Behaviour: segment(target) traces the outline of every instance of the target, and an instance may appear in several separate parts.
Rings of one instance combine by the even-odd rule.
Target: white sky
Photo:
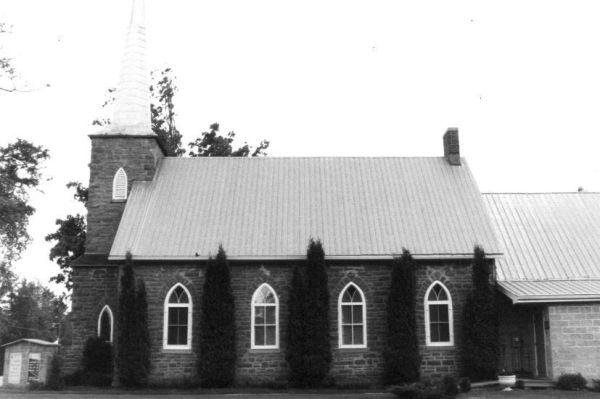
[[[268,153],[273,156],[438,156],[442,154],[442,135],[449,125],[460,129],[461,154],[466,157],[482,191],[576,191],[580,185],[588,191],[600,191],[600,160],[598,156],[600,93],[600,3],[593,1],[510,1],[432,2],[303,0],[299,1],[214,1],[146,0],[149,69],[173,68],[180,89],[175,98],[178,126],[187,144],[214,122],[220,122],[223,131],[235,130],[240,138],[254,145],[264,138],[272,141]],[[91,122],[99,113],[105,90],[116,85],[131,1],[115,0],[38,0],[1,0],[0,20],[14,26],[12,35],[0,34],[0,45],[32,87],[52,86],[29,93],[8,94],[0,92],[0,146],[20,136],[50,148],[52,158],[44,169],[49,178],[31,198],[38,211],[31,219],[30,230],[34,240],[15,269],[21,276],[45,281],[59,269],[48,260],[49,245],[42,237],[55,230],[54,219],[82,210],[64,186],[70,180],[88,181]]]

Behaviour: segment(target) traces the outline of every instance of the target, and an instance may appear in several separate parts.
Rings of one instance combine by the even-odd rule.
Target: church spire
[[[122,135],[141,136],[155,135],[151,127],[149,80],[146,62],[145,2],[144,0],[132,0],[132,11],[127,32],[126,41],[122,62],[119,83],[116,94],[113,118],[109,133]]]

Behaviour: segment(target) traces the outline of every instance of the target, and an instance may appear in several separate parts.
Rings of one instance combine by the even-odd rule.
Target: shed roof
[[[505,249],[504,256],[496,261],[499,285],[517,302],[534,297],[546,301],[551,297],[567,300],[580,300],[582,295],[600,294],[600,193],[582,193],[522,193],[484,194],[483,198],[488,208],[498,236]]]
[[[465,161],[459,166],[451,166],[443,157],[393,158],[328,157],[324,158],[166,158],[161,160],[153,181],[134,183],[108,259],[123,259],[129,250],[135,259],[201,259],[215,253],[221,242],[231,259],[291,259],[304,257],[309,237],[321,238],[328,258],[365,258],[390,257],[407,248],[417,257],[435,257],[472,256],[474,244],[481,245],[490,256],[500,253],[488,215],[473,177]]]
[[[55,342],[51,342],[43,340],[37,339],[26,338],[22,338],[17,340],[16,340],[0,346],[1,347],[5,347],[17,344],[22,342],[26,342],[38,345],[45,346],[59,346],[59,344]]]

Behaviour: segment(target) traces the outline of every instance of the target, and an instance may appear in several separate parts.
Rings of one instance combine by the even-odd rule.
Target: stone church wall
[[[333,362],[330,373],[337,385],[368,385],[381,383],[383,368],[383,352],[386,340],[386,303],[390,285],[391,261],[328,263],[328,275],[330,298],[330,331]],[[288,370],[285,355],[287,340],[288,293],[294,264],[289,262],[238,263],[233,261],[230,266],[236,309],[237,363],[236,380],[239,385],[262,385],[287,381]],[[152,370],[151,381],[156,382],[175,382],[193,378],[196,369],[201,298],[205,265],[181,264],[166,265],[157,263],[140,264],[136,263],[134,267],[136,278],[143,278],[146,284],[148,299],[148,319],[152,346],[151,353]],[[465,300],[471,286],[471,261],[451,263],[435,262],[420,263],[417,272],[417,307],[416,311],[422,359],[422,375],[435,377],[450,374],[458,375],[462,312]],[[72,371],[78,367],[85,339],[96,334],[98,316],[105,303],[110,306],[117,322],[118,302],[118,267],[79,266],[74,270],[73,313],[73,343],[67,350],[65,369]],[[183,283],[193,296],[193,315],[192,350],[163,350],[163,307],[167,292],[176,283]],[[436,280],[443,282],[450,292],[453,302],[455,345],[450,347],[425,347],[424,296],[429,285]],[[359,286],[365,295],[367,316],[367,349],[343,349],[338,347],[338,329],[337,300],[342,289],[351,281]],[[270,284],[277,293],[279,300],[279,349],[251,349],[250,341],[251,315],[251,299],[254,292],[263,282]]]

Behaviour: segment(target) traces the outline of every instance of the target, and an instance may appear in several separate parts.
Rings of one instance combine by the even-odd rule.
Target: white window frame
[[[97,336],[100,337],[101,331],[101,323],[102,315],[106,312],[108,313],[110,320],[110,338],[108,342],[112,343],[113,342],[114,320],[112,311],[108,305],[105,305],[100,312],[98,317],[97,328]]]
[[[454,344],[453,308],[452,299],[449,289],[440,281],[434,281],[426,291],[424,300],[425,308],[425,322],[426,344],[428,346],[453,346]],[[439,342],[431,342],[430,325],[430,316],[429,305],[448,305],[449,338],[449,341]],[[439,284],[446,293],[448,300],[441,300],[429,301],[429,295],[434,286]]]
[[[275,290],[268,283],[263,283],[255,290],[251,300],[251,349],[279,349],[279,301],[278,296]],[[268,306],[275,307],[275,327],[276,331],[275,338],[275,345],[256,345],[255,340],[255,306]],[[265,286],[271,291],[275,299],[275,303],[273,304],[261,303],[263,304],[255,304],[256,297],[257,297],[261,290]]]
[[[114,176],[113,181],[113,185],[112,200],[126,200],[127,196],[128,184],[127,175],[122,167],[117,170]],[[119,183],[123,185],[124,189],[119,189],[118,187]]]
[[[358,285],[350,281],[340,292],[338,299],[338,342],[339,348],[367,348],[367,328],[366,305],[366,298],[364,293]],[[352,304],[353,306],[360,305],[362,306],[363,332],[363,344],[353,344],[349,345],[347,344],[343,344],[342,305],[342,300],[343,296],[346,291],[350,286],[354,286],[357,290],[361,296],[362,300],[361,302],[353,302]]]
[[[183,284],[177,283],[169,290],[165,297],[164,304],[163,334],[163,349],[174,350],[190,350],[192,346],[193,301],[189,291]],[[188,320],[187,343],[186,345],[168,345],[168,319],[169,309],[176,307],[188,309]],[[169,303],[169,299],[172,293],[177,287],[182,287],[188,297],[188,303]]]

